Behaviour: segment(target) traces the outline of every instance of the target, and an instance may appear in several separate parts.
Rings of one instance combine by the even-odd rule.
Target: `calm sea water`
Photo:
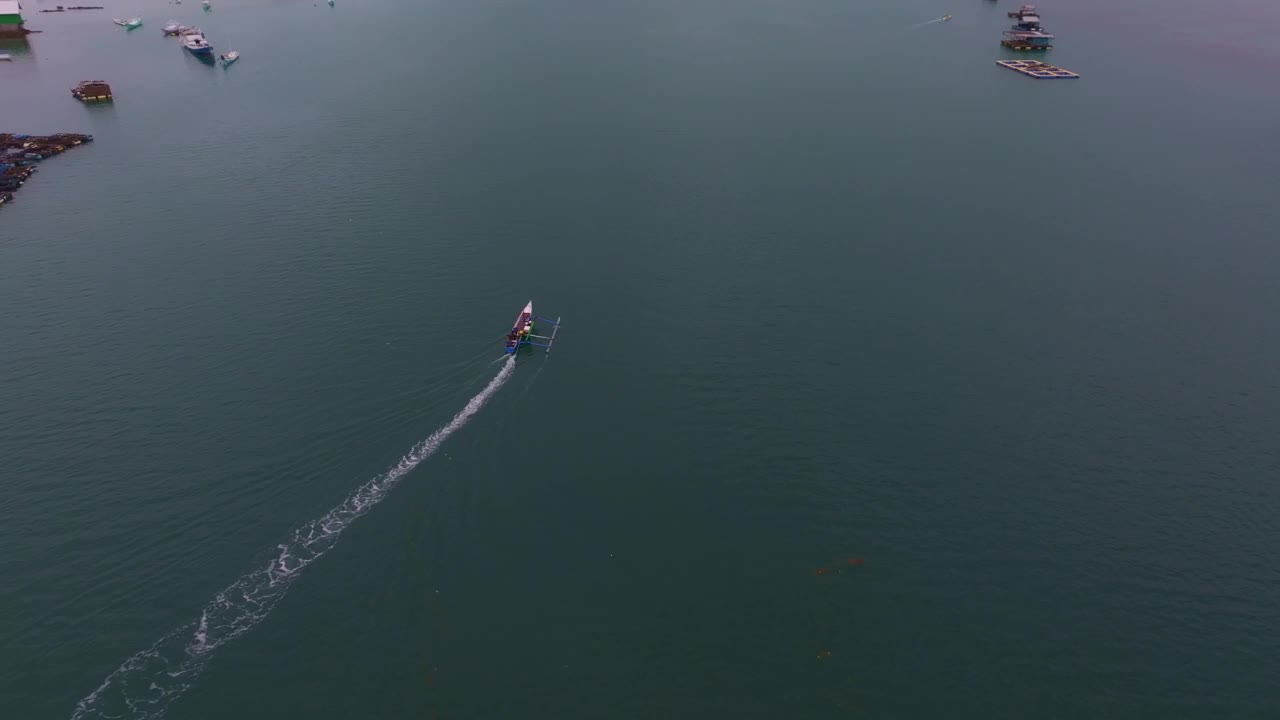
[[[318,3],[217,0],[213,11],[143,0],[96,12],[40,14],[27,2],[33,37],[0,67],[0,132],[92,132],[97,142],[45,163],[0,220],[0,718],[97,718],[1269,718],[1280,717],[1280,513],[1278,268],[1280,5],[1270,2],[1042,2],[1057,61],[1084,78],[1040,83],[993,66],[1010,2],[440,0]],[[527,299],[566,320],[555,352],[502,364],[498,338]],[[217,50],[243,53],[231,69],[202,65],[159,32],[166,19],[200,23]],[[107,78],[117,102],[87,109],[68,97],[72,83]],[[128,34],[108,20],[138,14],[148,24]]]

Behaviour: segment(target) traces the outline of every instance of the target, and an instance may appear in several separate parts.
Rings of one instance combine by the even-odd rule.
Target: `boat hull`
[[[517,318],[511,330],[505,340],[505,353],[513,355],[518,351],[521,345],[525,343],[535,330],[535,323],[533,317],[532,303],[530,301]]]

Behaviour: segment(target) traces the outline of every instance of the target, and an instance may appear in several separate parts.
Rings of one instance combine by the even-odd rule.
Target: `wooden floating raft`
[[[997,60],[996,64],[1037,79],[1078,79],[1080,75],[1071,71],[1041,61],[1029,60]]]
[[[112,101],[113,97],[110,86],[104,81],[100,80],[94,80],[90,81],[83,81],[79,83],[71,89],[72,95],[83,102],[108,101]]]

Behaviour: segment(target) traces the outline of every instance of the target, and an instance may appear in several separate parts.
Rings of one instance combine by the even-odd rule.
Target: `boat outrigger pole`
[[[525,343],[533,346],[545,348],[548,355],[553,343],[560,324],[561,317],[558,316],[555,321],[539,316],[535,316],[536,320],[550,324],[553,328],[552,332],[550,336],[534,335],[529,335],[528,337],[548,340],[545,344],[529,341]]]

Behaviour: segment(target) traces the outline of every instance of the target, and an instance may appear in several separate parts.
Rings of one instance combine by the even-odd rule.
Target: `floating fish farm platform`
[[[1009,49],[1017,51],[1046,51],[1052,49],[1053,45],[1043,44],[1034,44],[1022,41],[1010,39],[1001,40],[1001,45]]]
[[[110,86],[105,81],[99,80],[92,80],[90,81],[82,81],[71,89],[72,96],[86,103],[93,102],[108,102],[114,100]]]
[[[29,135],[0,133],[0,207],[14,200],[13,194],[36,172],[35,164],[42,160],[93,140],[91,135],[64,133],[47,136],[33,136]]]
[[[1037,79],[1078,79],[1080,75],[1071,71],[1039,61],[1031,60],[997,60],[996,64]]]

